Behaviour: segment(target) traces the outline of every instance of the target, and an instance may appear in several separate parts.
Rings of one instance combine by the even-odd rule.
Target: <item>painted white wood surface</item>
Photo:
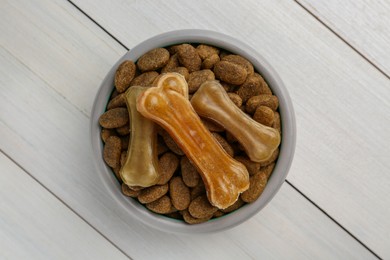
[[[115,259],[129,259],[93,229],[78,216],[29,176],[20,168],[4,155],[0,151],[0,255],[0,259],[106,259],[110,258]]]
[[[110,37],[83,15],[75,15],[79,13],[71,7],[64,10],[62,1],[46,1],[39,3],[32,1],[2,1],[0,11],[2,15],[0,20],[1,36],[0,40],[1,44],[28,68],[49,85],[65,99],[71,103],[79,110],[88,115],[94,98],[90,96],[92,90],[96,89],[105,76],[108,67],[116,61],[118,57],[124,54],[125,50]],[[16,17],[23,17],[23,19],[16,19]],[[84,35],[77,36],[78,32]],[[45,8],[41,8],[44,3]],[[67,14],[65,18],[62,14]]]
[[[355,48],[383,71],[390,76],[390,54],[389,50],[390,42],[390,2],[385,0],[376,1],[364,0],[348,0],[340,1],[334,0],[326,1],[304,0],[297,0],[306,8]]]
[[[296,3],[292,1],[197,1],[195,5],[189,1],[168,0],[158,4],[153,1],[129,1],[118,3],[107,1],[96,2],[89,0],[75,0],[78,6],[121,41],[130,48],[145,39],[165,31],[184,28],[202,28],[216,30],[238,37],[258,50],[273,65],[287,85],[295,105],[298,125],[298,142],[293,166],[288,178],[293,184],[358,238],[381,256],[390,259],[390,198],[390,159],[390,132],[387,128],[390,124],[390,81],[376,69]],[[113,20],[111,13],[116,13]]]
[[[100,70],[107,71],[115,59],[119,58],[120,47],[102,31],[97,28],[72,6],[67,1],[57,1],[42,1],[31,7],[23,1],[6,2],[1,9],[2,21],[12,21],[12,30],[8,29],[5,23],[1,23],[0,29],[2,33],[0,55],[1,64],[0,69],[0,129],[1,133],[0,148],[15,160],[62,200],[129,255],[137,259],[164,258],[222,258],[226,259],[267,258],[296,258],[303,259],[355,258],[368,259],[374,257],[370,253],[309,202],[289,186],[285,185],[272,203],[262,212],[246,223],[227,232],[204,236],[190,236],[166,234],[146,227],[135,221],[122,209],[115,206],[115,201],[106,194],[103,186],[97,178],[91,160],[88,135],[88,110],[99,82],[103,76]],[[36,56],[20,55],[18,49],[33,48],[34,42],[43,43],[51,40],[57,44],[56,48],[36,48]],[[68,64],[91,66],[91,75],[83,76],[85,72],[80,67],[74,74],[66,72]],[[79,90],[88,97],[88,103],[83,105],[76,95],[65,94],[72,92],[67,88]],[[64,54],[75,45],[84,45],[83,52],[69,57]],[[15,34],[24,36],[18,42],[10,40]],[[54,32],[61,31],[66,24],[70,27],[65,34]],[[63,61],[63,66],[52,64]],[[44,26],[49,19],[51,26]],[[33,59],[44,55],[45,59]]]

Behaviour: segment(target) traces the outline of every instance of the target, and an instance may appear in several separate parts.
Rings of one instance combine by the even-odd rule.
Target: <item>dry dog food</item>
[[[105,161],[112,169],[122,186],[122,194],[137,200],[150,210],[158,214],[163,214],[169,217],[183,220],[189,224],[198,224],[234,211],[260,197],[273,170],[279,153],[277,136],[281,133],[280,116],[278,112],[278,99],[272,93],[265,80],[254,69],[252,64],[245,58],[206,44],[181,44],[163,48],[157,48],[146,53],[135,62],[126,60],[118,67],[115,77],[115,89],[107,105],[107,110],[98,121],[102,127],[101,137],[105,145],[103,156]],[[239,197],[223,205],[213,202],[208,195],[210,185],[203,173],[188,155],[188,147],[181,142],[183,137],[174,135],[156,124],[157,137],[155,147],[156,160],[147,159],[143,156],[138,156],[138,160],[150,163],[157,161],[158,179],[155,184],[151,182],[144,187],[124,183],[119,173],[125,164],[132,142],[132,119],[126,101],[126,91],[130,88],[156,86],[156,82],[160,82],[162,73],[175,72],[181,74],[188,85],[189,90],[179,94],[190,101],[179,103],[164,93],[160,95],[182,108],[181,114],[187,114],[188,104],[196,109],[196,101],[193,97],[202,96],[201,89],[202,84],[214,86],[213,80],[219,80],[218,91],[224,91],[216,96],[223,96],[227,116],[231,111],[243,113],[254,122],[268,129],[270,138],[264,138],[264,132],[260,140],[271,145],[267,155],[263,155],[259,161],[252,155],[256,146],[247,145],[230,125],[237,125],[238,131],[255,135],[257,131],[248,129],[239,118],[229,117],[232,122],[226,122],[217,117],[202,116],[201,110],[195,112],[202,117],[197,124],[211,132],[211,143],[217,144],[225,155],[244,167],[248,174],[248,187],[238,193]],[[180,93],[184,90],[168,84],[164,87]],[[207,164],[218,162],[214,151]],[[171,115],[178,115],[171,111]]]

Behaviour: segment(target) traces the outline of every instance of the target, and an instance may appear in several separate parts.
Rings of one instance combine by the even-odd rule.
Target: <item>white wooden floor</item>
[[[59,0],[0,0],[0,259],[311,259],[390,259],[390,125],[390,2],[362,0],[327,1],[303,0],[184,1],[176,0],[159,1]],[[145,39],[160,33],[182,28],[199,28],[215,30],[240,38],[259,51],[277,70],[288,88],[295,106],[298,126],[298,140],[295,158],[286,182],[273,201],[262,211],[247,222],[227,232],[208,235],[172,235],[151,229],[135,221],[108,196],[95,171],[89,149],[88,122],[92,104],[97,88],[108,70],[128,49]]]

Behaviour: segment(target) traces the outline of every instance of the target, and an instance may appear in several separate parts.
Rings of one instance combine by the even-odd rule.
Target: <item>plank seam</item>
[[[23,171],[35,181],[43,188],[53,196],[61,203],[83,221],[100,235],[106,240],[113,246],[129,259],[133,259],[120,248],[101,232],[97,229],[78,213],[73,209],[66,203],[49,189],[41,182],[31,174],[21,165],[12,158],[0,148],[0,152],[2,153],[18,167]]]
[[[315,207],[325,215],[338,226],[349,235],[354,239],[361,245],[376,257],[379,259],[383,259],[378,255],[371,249],[355,236],[348,230],[343,226],[329,214],[323,209],[319,206],[312,200],[302,192],[289,181],[286,178],[285,182],[288,184],[296,191],[308,201]]]
[[[80,8],[74,3],[70,0],[67,0],[69,3],[84,15],[90,20],[107,34],[111,37],[118,43],[128,51],[129,51],[129,48],[122,43],[122,42],[109,32],[102,26],[90,16]]]
[[[294,0],[297,4],[313,17],[326,28],[336,36],[348,46],[352,49],[360,56],[370,64],[388,79],[390,80],[390,76],[377,65],[350,43],[338,33],[327,24],[323,21],[315,14],[307,8],[303,4],[298,1],[300,0]]]
[[[52,90],[68,103],[78,111],[82,114],[86,116],[87,118],[91,117],[87,114],[88,113],[77,106],[77,105],[73,103],[63,94],[54,87],[53,86],[53,85],[48,82],[37,72],[36,72],[31,68],[24,62],[20,58],[16,56],[7,49],[5,48],[2,49],[6,52],[22,65],[24,67],[35,76],[41,80],[44,84],[46,88],[46,85],[48,88]]]

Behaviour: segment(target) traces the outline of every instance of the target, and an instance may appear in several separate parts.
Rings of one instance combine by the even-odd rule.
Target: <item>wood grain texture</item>
[[[45,1],[45,9],[33,1],[2,1],[1,6],[2,17],[0,21],[0,26],[2,35],[0,42],[2,46],[7,46],[7,50],[38,76],[78,109],[84,113],[88,114],[92,106],[93,98],[91,94],[99,85],[110,67],[116,61],[117,57],[124,54],[125,50],[110,37],[83,15],[75,15],[75,12],[67,13],[73,8],[63,9],[61,1]],[[23,19],[15,19],[15,17],[23,17]],[[56,53],[56,55],[47,55],[50,53]],[[78,36],[79,32],[84,35]]]
[[[122,259],[129,259],[69,209],[3,154],[0,151],[0,259],[105,259],[109,258]]]
[[[170,0],[157,5],[152,1],[136,1],[117,4],[107,1],[101,1],[98,5],[92,1],[76,1],[77,5],[122,42],[130,48],[145,39],[161,32],[185,28],[200,28],[216,30],[238,37],[255,48],[269,61],[279,73],[289,90],[295,105],[298,127],[298,141],[295,159],[288,179],[299,189],[370,248],[383,257],[390,257],[389,243],[390,217],[389,199],[390,171],[390,133],[385,126],[390,126],[390,82],[387,78],[296,3],[291,1],[212,1],[197,1],[196,6],[189,2]],[[109,13],[116,13],[116,19],[111,19]]]
[[[336,1],[338,0],[325,1],[303,0],[297,0],[301,4],[325,24],[328,26],[378,67],[390,77],[390,54],[389,50],[390,34],[390,2],[382,0],[380,1],[358,0]]]
[[[70,29],[75,31],[68,34],[55,50],[42,49],[39,55],[46,55],[50,60],[39,70],[32,70],[28,64],[30,57],[17,56],[17,51],[11,45],[12,41],[6,42],[2,40],[0,51],[0,129],[1,133],[0,148],[14,159],[49,189],[129,255],[136,259],[179,259],[220,258],[224,259],[271,258],[289,258],[293,257],[301,259],[354,258],[369,259],[374,257],[370,253],[322,213],[290,187],[285,185],[272,203],[262,212],[246,223],[230,231],[211,235],[175,235],[163,233],[144,226],[133,219],[123,209],[116,206],[116,201],[108,196],[94,169],[89,151],[88,118],[83,111],[78,100],[65,97],[60,93],[68,93],[66,88],[80,87],[84,87],[70,74],[63,84],[64,90],[59,91],[53,83],[60,73],[55,71],[52,83],[39,76],[50,69],[51,61],[62,60],[57,56],[63,56],[58,50],[78,41],[91,44],[91,48],[85,48],[85,53],[72,59],[75,65],[94,59],[94,66],[102,69],[90,73],[84,83],[87,88],[85,93],[92,101],[96,87],[96,78],[100,77],[101,70],[108,70],[111,60],[120,57],[114,50],[107,56],[91,51],[95,45],[100,46],[105,42],[110,46],[110,40],[106,40],[106,34],[97,29],[94,36],[87,34],[89,26],[93,27],[90,22],[84,21],[83,26],[77,25]],[[12,15],[19,33],[25,35],[21,47],[30,45],[34,35],[51,35],[53,30],[60,30],[62,23],[72,24],[74,19],[81,19],[82,14],[66,2],[57,0],[51,7],[48,1],[42,1],[33,7],[39,9],[40,15],[29,15],[35,19],[25,23],[26,16],[19,10],[25,8],[22,1],[15,1],[0,10],[2,17]],[[42,24],[47,20],[46,13],[55,13],[51,28],[33,25]],[[59,64],[54,70],[64,70]],[[13,34],[9,32],[5,36],[12,38]],[[111,39],[113,46],[118,45]],[[107,46],[108,51],[114,47]]]

